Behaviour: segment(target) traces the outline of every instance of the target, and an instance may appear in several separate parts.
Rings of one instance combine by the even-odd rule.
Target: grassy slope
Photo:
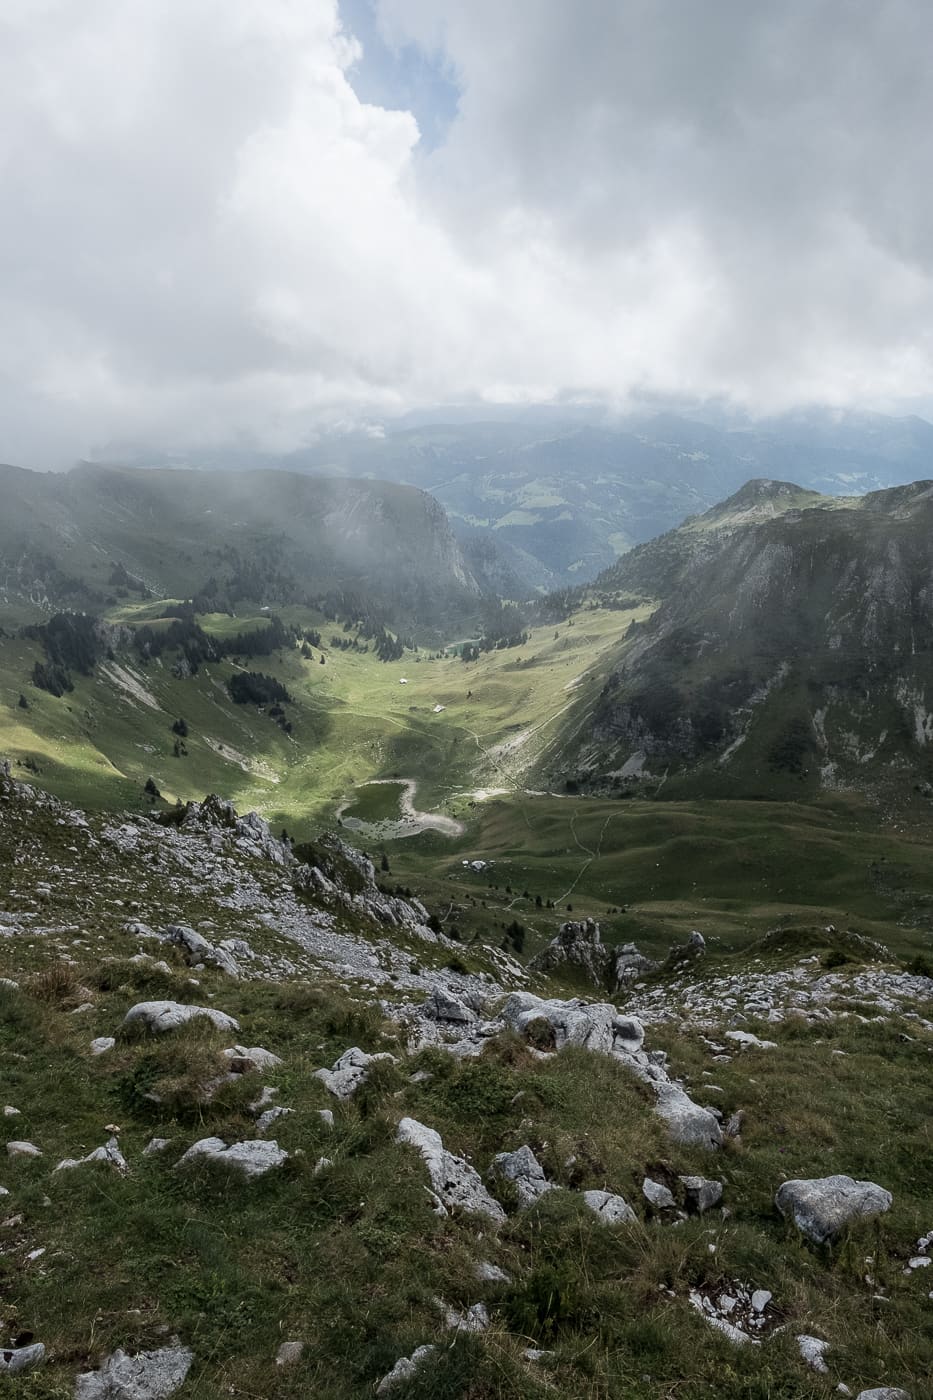
[[[0,992],[0,1054],[6,1099],[22,1111],[6,1134],[41,1144],[41,1159],[3,1161],[6,1218],[0,1254],[0,1310],[11,1332],[34,1332],[51,1350],[47,1369],[0,1382],[0,1395],[56,1400],[72,1396],[73,1376],[118,1345],[133,1350],[162,1345],[175,1333],[197,1354],[186,1396],[341,1400],[366,1395],[397,1358],[429,1340],[441,1344],[437,1358],[404,1393],[413,1400],[581,1400],[826,1400],[838,1381],[918,1387],[933,1365],[924,1274],[902,1275],[914,1239],[930,1225],[929,1041],[913,1022],[766,1027],[779,1049],[714,1067],[723,1110],[746,1109],[742,1139],[713,1158],[668,1142],[637,1083],[615,1062],[577,1051],[540,1063],[507,1037],[491,1043],[481,1061],[460,1063],[433,1051],[382,1071],[347,1106],[336,1105],[311,1072],[353,1044],[402,1052],[376,1011],[321,975],[272,984],[233,983],[208,969],[194,988],[173,949],[167,975],[128,961],[117,896],[131,892],[157,927],[166,917],[215,918],[226,933],[237,914],[174,891],[123,857],[105,869],[72,830],[42,819],[17,840],[34,862],[65,869],[40,913],[28,867],[0,857],[7,907],[64,927],[62,934],[4,939],[2,973],[20,979],[23,992]],[[569,1193],[555,1193],[496,1232],[467,1217],[439,1219],[431,1211],[419,1158],[393,1143],[394,1125],[407,1112],[440,1130],[449,1149],[470,1155],[483,1170],[493,1153],[530,1142],[553,1181],[577,1191],[591,1187],[618,1190],[636,1206],[640,1224],[606,1229]],[[134,1000],[167,995],[213,1003],[241,1019],[241,1041],[277,1051],[284,1065],[199,1103],[198,1086],[215,1072],[215,1052],[230,1039],[196,1031],[156,1042],[127,1038],[98,1060],[87,1054],[91,1037],[111,1033]],[[777,1216],[770,1201],[781,1178],[834,1171],[872,1176],[895,1193],[891,1215],[856,1229],[833,1253],[803,1245]],[[260,1083],[271,1083],[294,1113],[276,1124],[275,1137],[293,1156],[285,1168],[247,1186],[206,1169],[179,1176],[171,1169],[186,1145],[211,1133],[234,1141],[256,1133],[245,1107]],[[735,1280],[771,1290],[783,1329],[762,1346],[737,1350],[707,1327],[686,1304],[688,1289],[729,1290]],[[673,1228],[644,1219],[640,1179],[707,1170],[724,1180],[728,1219],[716,1213]],[[54,1175],[56,1161],[100,1146],[115,1122],[131,1171],[125,1178],[93,1165]],[[436,1297],[461,1307],[485,1297],[494,1321],[485,1336],[452,1338],[442,1327]],[[654,1029],[648,1043],[669,1049],[676,1069],[698,1084],[710,1060],[699,1037]],[[832,1345],[827,1378],[808,1373],[796,1353],[794,1334],[825,1335]],[[512,1276],[510,1287],[483,1287],[472,1272],[480,1259],[494,1260]],[[275,1368],[275,1348],[290,1337],[306,1341],[304,1357],[294,1368]],[[539,1370],[522,1359],[527,1344],[549,1348],[554,1359]],[[173,1139],[165,1155],[140,1155],[153,1135]],[[335,1108],[336,1128],[328,1133],[316,1111]],[[159,1081],[162,1105],[144,1096]],[[316,1175],[321,1154],[334,1164]]]
[[[204,667],[195,679],[178,680],[156,662],[136,673],[162,708],[155,710],[126,694],[105,674],[77,680],[75,693],[56,701],[26,681],[37,651],[29,642],[0,641],[0,752],[37,761],[42,785],[90,807],[146,806],[141,786],[151,773],[168,801],[219,791],[244,809],[254,806],[296,834],[316,825],[371,777],[417,777],[417,805],[452,812],[468,827],[460,841],[429,834],[385,844],[395,880],[419,890],[467,936],[495,937],[516,918],[529,929],[529,950],[550,938],[567,911],[600,919],[607,940],[634,940],[656,952],[697,926],[726,948],[742,945],[778,922],[855,925],[900,951],[927,949],[933,896],[928,825],[921,816],[883,823],[861,801],[841,796],[805,803],[792,800],[802,785],[790,778],[783,801],[604,801],[528,794],[521,790],[523,770],[561,733],[562,712],[570,699],[599,690],[601,662],[631,615],[587,610],[559,628],[539,629],[524,648],[487,654],[475,663],[408,654],[397,664],[328,646],[332,628],[319,620],[328,660],[258,658],[250,665],[281,675],[293,695],[294,742],[254,708],[231,705],[222,683],[234,664]],[[353,816],[387,817],[396,788],[361,788]],[[171,721],[182,713],[189,724],[188,758],[173,758]],[[261,618],[206,618],[204,625],[216,631],[259,625]],[[476,787],[514,789],[510,794],[474,804],[471,794]],[[493,869],[477,875],[461,866],[464,858],[493,860]],[[127,605],[120,620],[145,620],[153,608]],[[16,706],[21,689],[30,699],[28,712]],[[536,909],[536,895],[560,907]],[[373,840],[345,833],[366,848]]]
[[[160,708],[152,708],[124,691],[100,669],[94,678],[75,677],[75,692],[58,700],[34,689],[28,681],[39,646],[7,638],[0,641],[0,752],[38,762],[42,784],[60,795],[96,808],[139,801],[139,788],[151,773],[167,799],[197,797],[210,789],[290,824],[326,815],[359,781],[398,773],[418,779],[420,804],[448,803],[480,784],[510,787],[520,769],[546,743],[556,721],[579,691],[572,682],[595,666],[635,613],[586,612],[558,629],[540,628],[524,648],[486,654],[468,666],[452,655],[433,661],[425,651],[386,665],[373,656],[329,647],[330,634],[340,630],[313,614],[283,608],[282,618],[321,629],[327,664],[303,660],[297,651],[276,658],[256,657],[248,666],[280,676],[294,697],[294,742],[252,707],[231,705],[223,689],[234,663],[202,667],[197,677],[179,681],[159,662],[132,668]],[[207,617],[201,623],[219,635],[254,627],[264,619]],[[181,714],[189,724],[188,759],[173,758],[172,720]],[[114,621],[150,621],[154,604],[119,609]],[[219,742],[248,759],[247,766],[216,751]],[[31,709],[18,709],[19,693],[26,693]]]
[[[876,814],[856,801],[826,800],[818,804],[731,802],[649,802],[518,796],[477,807],[474,824],[455,846],[434,837],[387,844],[394,878],[421,889],[437,907],[453,906],[449,919],[470,935],[519,920],[528,928],[531,949],[552,937],[561,918],[593,916],[600,921],[606,942],[636,941],[648,952],[659,953],[697,927],[721,949],[739,948],[779,923],[855,927],[902,953],[932,950],[933,881],[929,827],[880,826]],[[464,859],[493,861],[491,868],[478,874],[461,864]],[[536,908],[535,897],[558,904],[554,910]]]

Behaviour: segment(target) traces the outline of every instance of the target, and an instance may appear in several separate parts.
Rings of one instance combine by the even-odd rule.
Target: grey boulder
[[[911,1400],[911,1394],[904,1389],[893,1387],[881,1387],[861,1391],[855,1400]]]
[[[517,1194],[519,1209],[525,1209],[533,1205],[547,1192],[556,1188],[546,1179],[543,1169],[529,1146],[524,1145],[512,1152],[497,1154],[493,1161],[490,1169],[493,1175],[514,1185]]]
[[[420,1368],[436,1351],[436,1347],[429,1344],[417,1348],[410,1357],[400,1359],[391,1370],[380,1381],[376,1390],[377,1397],[388,1393],[399,1385],[414,1378]]]
[[[658,1210],[676,1208],[676,1201],[669,1188],[646,1177],[642,1184],[642,1194],[652,1207]]]
[[[853,1220],[886,1212],[894,1199],[889,1192],[872,1182],[855,1180],[843,1174],[818,1179],[796,1179],[783,1183],[775,1195],[775,1206],[786,1219],[790,1219],[805,1236],[815,1243],[823,1243],[836,1235]]]
[[[45,1359],[45,1346],[41,1342],[20,1348],[0,1349],[0,1375],[7,1374],[13,1375],[27,1372],[41,1365]]]
[[[239,978],[240,972],[235,960],[227,950],[213,946],[204,936],[188,926],[174,925],[164,929],[164,937],[170,942],[181,948],[184,956],[189,965],[195,965],[201,963],[212,966],[234,978]]]
[[[413,1146],[420,1154],[427,1167],[433,1194],[442,1214],[449,1208],[456,1208],[471,1214],[483,1215],[497,1223],[503,1223],[507,1217],[501,1205],[490,1196],[475,1169],[462,1158],[447,1151],[444,1147],[440,1133],[407,1116],[398,1125],[396,1141]]]
[[[288,1154],[273,1140],[258,1140],[235,1143],[228,1146],[221,1138],[209,1137],[194,1143],[183,1155],[176,1164],[176,1170],[188,1166],[202,1158],[233,1170],[247,1179],[255,1178],[281,1165],[287,1160]]]
[[[656,1112],[666,1123],[671,1137],[675,1142],[685,1145],[694,1145],[712,1149],[722,1145],[722,1132],[718,1119],[711,1111],[695,1103],[681,1087],[670,1082],[659,1082],[655,1084],[656,1099]]]
[[[448,989],[440,987],[435,987],[422,1008],[425,1016],[435,1021],[459,1024],[468,1024],[477,1020],[476,1013]]]
[[[723,1194],[723,1184],[719,1181],[708,1179],[697,1175],[681,1176],[680,1180],[685,1190],[685,1203],[688,1210],[701,1215],[719,1203]]]
[[[351,1047],[335,1063],[331,1069],[322,1068],[314,1072],[314,1077],[320,1079],[331,1094],[342,1100],[350,1097],[367,1079],[372,1065],[381,1061],[396,1062],[395,1057],[388,1053],[368,1054],[357,1047]]]
[[[38,1157],[42,1155],[40,1149],[30,1142],[19,1140],[12,1140],[7,1142],[6,1147],[7,1153],[9,1157]]]
[[[598,1217],[602,1222],[608,1224],[635,1223],[637,1218],[634,1212],[621,1196],[601,1190],[588,1190],[583,1193],[584,1202]]]
[[[73,1400],[161,1400],[172,1395],[184,1384],[193,1360],[193,1352],[179,1347],[170,1347],[131,1356],[119,1349],[107,1357],[99,1371],[83,1373],[77,1377]]]
[[[124,1176],[128,1171],[128,1165],[120,1150],[118,1141],[115,1137],[111,1137],[105,1146],[95,1149],[81,1159],[66,1158],[54,1168],[54,1172],[71,1169],[87,1164],[100,1163],[110,1166]]]
[[[193,1020],[202,1017],[208,1019],[217,1029],[225,1031],[239,1031],[239,1024],[234,1018],[216,1009],[184,1004],[166,1000],[144,1002],[134,1005],[126,1014],[122,1023],[124,1027],[143,1026],[152,1032],[160,1034],[173,1031]]]

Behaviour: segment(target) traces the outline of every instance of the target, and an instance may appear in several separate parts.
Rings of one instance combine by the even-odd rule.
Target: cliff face
[[[0,589],[10,603],[90,609],[103,602],[115,580],[145,586],[157,596],[184,597],[203,589],[209,577],[238,580],[259,601],[301,601],[329,590],[351,591],[411,617],[440,600],[468,606],[481,590],[436,499],[415,488],[379,482],[328,479],[278,471],[218,472],[85,466],[65,474],[42,474],[0,467],[4,511],[0,526]]]
[[[621,777],[635,785],[648,773],[716,773],[715,784],[762,793],[769,783],[867,787],[892,778],[926,784],[933,774],[933,484],[923,482],[849,502],[769,513],[767,501],[746,513],[720,509],[641,549],[639,558],[616,573],[618,585],[649,581],[663,598],[652,618],[625,638],[574,758],[591,781]]]

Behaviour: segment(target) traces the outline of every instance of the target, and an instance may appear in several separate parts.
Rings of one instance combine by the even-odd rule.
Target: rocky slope
[[[581,1396],[825,1396],[832,1385],[850,1394],[923,1394],[921,1377],[933,1358],[923,1324],[932,1247],[923,1098],[933,1044],[930,979],[895,967],[883,948],[849,939],[847,959],[830,969],[778,940],[738,966],[711,965],[699,934],[658,969],[623,948],[604,959],[596,925],[568,925],[558,937],[551,977],[567,962],[598,980],[609,965],[623,1005],[579,995],[481,944],[466,949],[434,933],[418,900],[380,891],[370,861],[332,836],[296,849],[215,797],[186,806],[162,821],[88,816],[15,781],[0,772],[0,1045],[7,1130],[0,1210],[0,1393],[93,1400],[230,1395]]]
[[[692,777],[707,795],[772,795],[850,786],[907,799],[931,790],[933,759],[933,485],[924,482],[830,504],[781,482],[751,483],[723,506],[635,552],[612,571],[611,588],[651,594],[663,600],[654,615],[620,644],[617,661],[584,724],[575,716],[578,775],[591,781],[635,786]]]

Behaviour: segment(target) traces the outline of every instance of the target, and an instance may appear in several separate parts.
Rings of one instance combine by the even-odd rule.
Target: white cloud
[[[933,34],[933,12],[919,0],[793,0],[774,8],[736,0],[512,0],[379,0],[379,20],[390,44],[418,43],[459,77],[461,110],[440,147],[424,156],[413,115],[360,103],[352,87],[355,40],[341,30],[333,0],[9,0],[0,13],[0,457],[34,463],[66,461],[114,438],[177,446],[248,439],[288,448],[323,425],[385,414],[416,404],[488,397],[512,401],[571,394],[623,404],[630,394],[723,395],[762,409],[809,401],[887,405],[929,394],[933,361],[933,186],[929,180],[933,95],[923,68]]]

